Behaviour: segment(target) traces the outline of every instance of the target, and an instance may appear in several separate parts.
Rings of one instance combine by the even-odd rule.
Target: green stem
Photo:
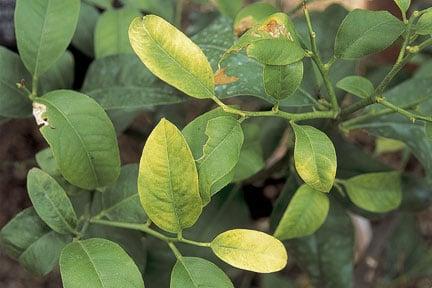
[[[360,123],[364,122],[363,121],[383,116],[394,113],[396,112],[392,109],[384,109],[377,112],[372,112],[365,114],[359,116],[349,120],[342,123],[341,124],[340,126],[342,130],[350,130],[347,127]],[[409,109],[416,106],[425,101],[429,98],[427,96],[407,105],[401,107],[399,108],[405,109]]]
[[[329,77],[329,71],[332,65],[337,59],[333,57],[327,64],[324,64],[320,56],[317,44],[316,38],[316,34],[313,29],[312,23],[309,12],[307,8],[306,1],[303,1],[303,8],[305,17],[307,24],[311,45],[312,53],[312,59],[317,66],[323,79],[325,87],[326,87],[331,105],[333,110],[339,113],[340,110],[335,91],[332,83]]]
[[[32,83],[32,91],[30,97],[32,100],[37,97],[37,92],[38,82],[38,78],[35,76],[33,76]]]
[[[212,97],[213,101],[221,107],[225,112],[237,115],[241,117],[277,117],[286,119],[294,122],[299,121],[314,119],[322,119],[326,118],[331,119],[337,119],[337,113],[333,111],[317,111],[301,113],[290,113],[283,111],[279,110],[277,111],[273,110],[269,111],[247,111],[239,110],[235,108],[228,106],[216,97]]]
[[[169,247],[178,260],[181,260],[182,259],[182,255],[175,245],[174,243],[170,242],[167,243]]]
[[[408,118],[414,122],[416,120],[421,120],[429,122],[432,122],[432,117],[429,117],[415,113],[413,113],[395,105],[385,100],[379,100],[378,103],[394,111],[395,112],[407,117]]]
[[[127,229],[135,230],[143,232],[156,238],[168,243],[171,242],[176,242],[188,244],[201,247],[210,247],[210,243],[203,242],[199,242],[182,238],[169,237],[163,234],[152,229],[145,224],[140,224],[130,223],[111,221],[97,219],[91,218],[90,223],[108,226]]]
[[[176,3],[175,23],[176,27],[181,28],[182,18],[184,2],[184,0],[177,0]]]

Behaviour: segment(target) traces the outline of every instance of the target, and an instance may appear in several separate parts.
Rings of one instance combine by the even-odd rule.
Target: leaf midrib
[[[182,71],[187,72],[185,73],[189,75],[194,79],[196,79],[199,84],[208,94],[209,95],[205,95],[210,97],[214,96],[214,92],[210,91],[202,81],[188,70],[183,67],[180,62],[176,59],[170,54],[160,45],[158,41],[155,40],[150,32],[146,27],[142,21],[141,24],[143,28],[149,37],[164,54],[168,56]],[[193,43],[193,44],[197,45],[194,43]]]
[[[86,148],[86,145],[84,145],[84,141],[81,136],[66,116],[55,104],[50,101],[46,99],[40,99],[41,102],[45,102],[57,110],[58,112],[63,118],[70,127],[79,140],[85,152],[86,158],[88,161],[88,163],[91,168],[92,173],[96,182],[96,185],[99,186],[99,180],[94,166],[92,160],[91,162],[91,157],[89,153]]]

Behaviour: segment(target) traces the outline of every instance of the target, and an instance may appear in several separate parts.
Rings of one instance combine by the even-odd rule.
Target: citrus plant
[[[191,38],[179,30],[182,1],[144,1],[124,0],[120,6],[107,0],[17,0],[15,18],[18,54],[0,46],[0,114],[3,119],[33,117],[49,147],[36,155],[37,166],[27,173],[27,190],[33,206],[21,212],[1,229],[1,245],[6,252],[35,274],[45,275],[59,265],[64,287],[152,287],[232,287],[240,269],[260,273],[272,273],[284,269],[291,253],[317,287],[351,287],[353,283],[354,231],[348,212],[374,218],[383,213],[424,208],[427,202],[415,193],[429,183],[432,169],[431,65],[423,67],[411,78],[397,84],[396,78],[408,63],[422,61],[422,52],[432,45],[432,9],[414,11],[407,16],[411,1],[394,0],[402,12],[402,21],[386,11],[346,10],[340,6],[332,6],[322,13],[309,13],[306,1],[300,9],[303,13],[285,13],[267,3],[256,3],[243,7],[241,1],[215,1],[221,12],[211,23],[197,24]],[[185,124],[168,113],[152,126],[139,163],[122,166],[117,138],[141,110],[163,112],[162,105],[196,105],[198,100],[210,102],[213,108]],[[396,139],[399,148],[414,154],[424,167],[427,176],[422,179],[388,167],[348,142],[345,135],[355,129],[363,129],[374,136]],[[253,229],[239,190],[251,179],[265,180],[277,172],[287,183],[275,204],[268,226]],[[356,62],[400,42],[400,52],[395,64],[383,73],[355,74]],[[71,90],[75,63],[72,54],[66,50],[70,43],[84,54],[94,58],[80,92]],[[249,96],[246,101],[226,100],[238,96]],[[268,287],[289,287],[284,284],[262,284]],[[253,101],[259,109],[247,109]]]

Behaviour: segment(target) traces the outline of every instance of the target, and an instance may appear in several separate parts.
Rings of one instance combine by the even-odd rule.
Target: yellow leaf
[[[214,96],[214,78],[212,69],[203,51],[184,34],[172,25],[160,17],[153,15],[149,15],[142,18],[135,18],[132,22],[129,28],[129,38],[133,49],[138,56],[151,72],[164,81],[190,96],[197,98],[210,98]]]
[[[192,226],[196,221],[201,213],[202,209],[201,197],[199,193],[198,176],[194,160],[189,147],[180,131],[173,124],[163,118],[150,135],[145,145],[140,163],[138,182],[138,188],[140,199],[144,209],[148,216],[157,226],[166,231],[175,233]]]
[[[277,239],[265,233],[253,230],[239,229],[230,230],[218,235],[211,243],[211,247],[214,253],[222,260],[235,267],[260,273],[269,273],[279,271],[283,269],[286,266],[288,257],[284,245]]]

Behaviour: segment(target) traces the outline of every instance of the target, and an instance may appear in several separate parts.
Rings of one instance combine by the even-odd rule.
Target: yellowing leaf
[[[173,124],[166,120],[162,119],[147,139],[140,162],[138,181],[138,189],[141,202],[148,216],[157,226],[166,231],[175,233],[192,226],[196,221],[201,213],[202,208],[198,182],[198,176],[194,160],[190,149],[181,133]]]
[[[336,173],[337,162],[335,149],[331,141],[326,134],[315,128],[310,126],[301,126],[293,123],[292,126],[296,137],[294,153],[295,166],[298,173],[303,180],[304,181],[313,188],[322,192],[329,192],[333,185]]]
[[[155,15],[150,15],[142,18],[135,18],[129,28],[129,38],[133,49],[138,56],[151,72],[164,81],[190,96],[197,98],[211,98],[214,94],[214,78],[212,69],[207,59],[202,50],[185,35],[165,20]]]
[[[220,234],[211,242],[211,247],[214,253],[222,260],[235,267],[260,273],[269,273],[281,270],[286,266],[288,257],[284,245],[277,239],[265,233],[253,230],[239,229],[230,230]]]

